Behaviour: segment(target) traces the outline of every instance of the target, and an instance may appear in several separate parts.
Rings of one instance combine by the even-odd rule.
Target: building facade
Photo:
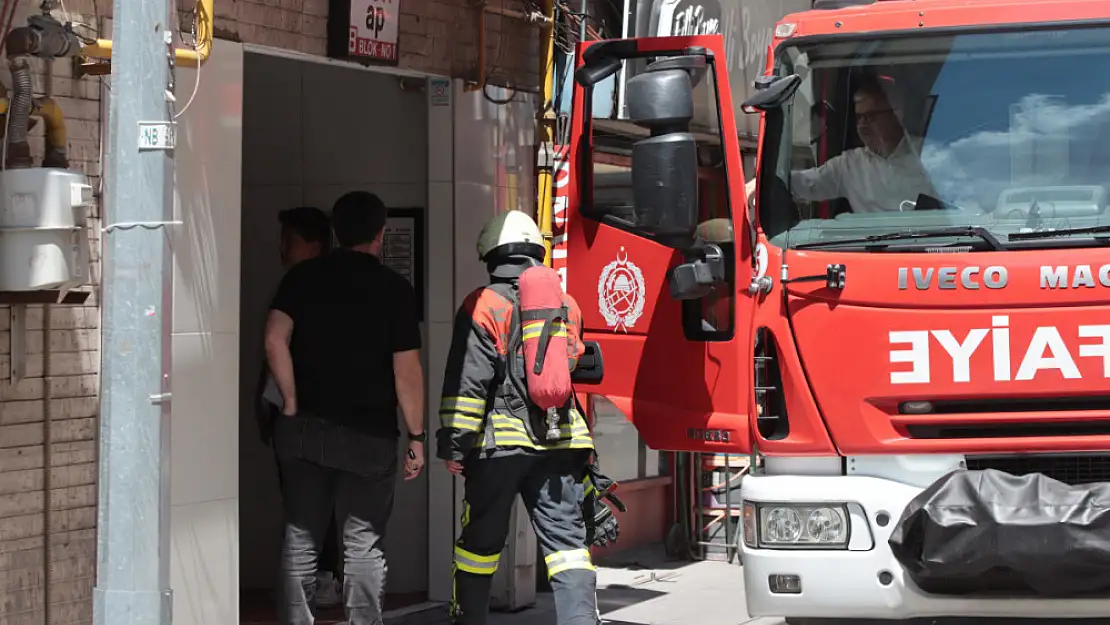
[[[255,596],[264,603],[277,555],[272,551],[279,515],[272,459],[255,434],[249,393],[261,362],[261,322],[268,298],[279,279],[276,211],[298,204],[315,204],[326,210],[341,193],[357,188],[375,191],[403,214],[397,227],[413,237],[412,250],[397,253],[401,268],[408,264],[424,306],[425,363],[428,380],[429,429],[434,429],[440,382],[455,309],[466,293],[486,280],[473,249],[477,230],[494,212],[515,208],[535,212],[535,119],[539,109],[539,30],[524,17],[536,9],[527,0],[489,0],[484,6],[465,0],[380,0],[395,7],[396,62],[369,66],[328,59],[329,12],[346,3],[323,0],[214,0],[216,46],[201,71],[179,68],[175,90],[179,108],[176,183],[177,226],[169,233],[174,247],[173,330],[165,343],[172,354],[171,465],[171,580],[177,625],[237,624]],[[46,320],[42,304],[0,303],[0,622],[10,625],[91,623],[96,561],[100,343],[100,233],[112,220],[101,208],[106,191],[110,76],[77,72],[70,61],[34,62],[36,96],[49,93],[65,114],[69,168],[87,174],[96,199],[88,210],[91,278],[83,304],[51,306]],[[393,566],[390,593],[399,604],[448,599],[451,543],[457,530],[461,490],[440,463],[430,462],[422,479],[400,487],[389,547],[395,558],[419,564]],[[617,415],[606,415],[600,436],[613,477],[644,481],[628,495],[645,499],[634,515],[659,509],[657,524],[627,532],[627,542],[660,537],[667,508],[656,458],[647,456],[632,426]],[[52,11],[59,20],[75,22],[82,35],[111,38],[110,0],[69,0]],[[517,579],[535,575],[535,554],[514,555]],[[177,30],[188,40],[194,14],[180,3]],[[13,24],[21,26],[40,3],[18,1]],[[36,163],[45,151],[41,123],[30,132]]]

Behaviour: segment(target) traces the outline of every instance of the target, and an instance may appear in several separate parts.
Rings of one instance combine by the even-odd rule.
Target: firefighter
[[[496,215],[480,232],[477,247],[479,258],[486,263],[491,283],[470,293],[457,313],[444,378],[436,452],[452,472],[465,478],[462,531],[454,547],[452,622],[461,625],[485,624],[487,618],[491,585],[508,534],[510,517],[517,494],[522,496],[540,543],[554,594],[559,625],[597,625],[596,575],[588,547],[617,538],[616,518],[600,498],[614,485],[597,471],[590,429],[571,392],[565,403],[549,410],[536,404],[538,382],[529,387],[528,371],[545,371],[564,376],[569,389],[569,372],[585,349],[580,340],[581,313],[574,299],[562,291],[556,273],[542,264],[545,251],[538,225],[525,213],[514,210]],[[525,355],[536,353],[535,343],[529,351],[521,347],[531,340],[566,346],[567,359],[547,357],[537,368]],[[561,312],[537,313],[519,304],[532,288],[549,290],[540,295],[561,304]],[[526,271],[549,281],[531,282]]]

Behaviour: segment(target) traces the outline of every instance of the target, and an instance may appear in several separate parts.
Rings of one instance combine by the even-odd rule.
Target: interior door
[[[746,453],[750,450],[749,416],[753,410],[751,337],[754,305],[747,293],[752,267],[752,237],[746,205],[742,167],[721,35],[649,38],[582,44],[578,67],[591,62],[590,46],[610,46],[604,53],[621,59],[704,54],[707,58],[707,72],[694,91],[694,119],[689,130],[697,138],[699,155],[699,237],[719,246],[725,257],[726,278],[702,298],[682,301],[670,297],[669,272],[686,259],[685,252],[668,247],[637,228],[632,191],[632,146],[649,132],[627,121],[591,118],[592,89],[576,80],[571,132],[571,177],[567,216],[567,289],[583,310],[584,339],[590,350],[579,366],[576,385],[579,393],[605,395],[635,424],[646,444],[657,450]]]

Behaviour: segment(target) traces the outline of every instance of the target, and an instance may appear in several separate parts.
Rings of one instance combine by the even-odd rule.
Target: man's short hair
[[[337,242],[344,247],[351,247],[371,242],[380,235],[386,225],[387,213],[385,205],[377,195],[364,191],[353,191],[342,196],[335,202],[332,212],[332,220]]]
[[[853,101],[862,96],[869,96],[884,102],[893,109],[899,109],[901,104],[898,91],[893,86],[893,80],[886,78],[882,78],[871,72],[863,72],[853,77],[852,90]]]
[[[320,243],[322,251],[326,252],[331,246],[332,230],[329,218],[325,212],[315,206],[301,206],[280,211],[278,216],[282,229],[282,233],[291,232],[295,233],[307,243]]]

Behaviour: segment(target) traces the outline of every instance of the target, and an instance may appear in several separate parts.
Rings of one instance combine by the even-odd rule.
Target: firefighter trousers
[[[596,573],[586,543],[586,530],[581,510],[584,494],[582,482],[586,468],[586,457],[582,451],[560,450],[537,455],[518,455],[488,459],[470,459],[464,465],[465,488],[461,535],[454,548],[452,622],[458,625],[484,625],[487,619],[492,581],[508,534],[510,518],[518,494],[522,497],[539,541],[554,594],[558,625],[598,625],[600,621],[596,598]]]

